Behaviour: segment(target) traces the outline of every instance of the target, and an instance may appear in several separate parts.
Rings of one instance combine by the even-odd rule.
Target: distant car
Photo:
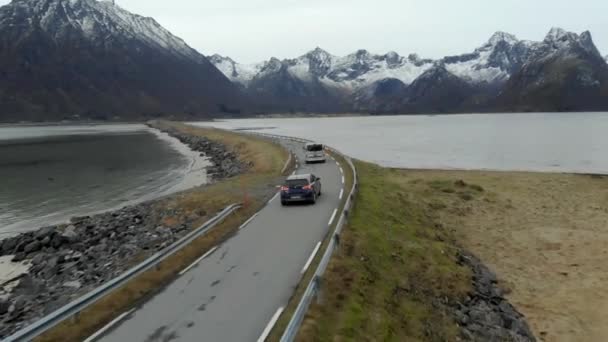
[[[326,155],[324,149],[324,145],[316,143],[307,143],[304,147],[306,152],[305,157],[305,163],[326,163]]]
[[[281,200],[282,206],[292,202],[309,202],[314,204],[322,193],[322,186],[320,178],[319,178],[312,174],[303,174],[299,175],[293,175],[288,177],[284,186],[282,186],[280,191],[281,195]]]

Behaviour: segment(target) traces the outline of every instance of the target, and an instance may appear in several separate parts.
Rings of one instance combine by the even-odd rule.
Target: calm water
[[[142,125],[103,125],[105,126],[41,127],[0,127],[0,178],[2,182],[0,189],[0,238],[8,234],[62,221],[72,216],[101,211],[152,198],[203,183],[207,180],[204,168],[208,163],[170,137],[151,130]]]
[[[442,116],[395,116],[377,117],[233,120],[211,123],[217,127],[231,129],[259,129],[264,132],[311,139],[331,145],[353,157],[391,167],[415,168],[516,170],[563,172],[608,173],[608,113],[545,113],[539,114],[446,115]]]

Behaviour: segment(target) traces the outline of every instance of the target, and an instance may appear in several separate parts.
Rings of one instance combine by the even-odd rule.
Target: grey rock
[[[456,303],[453,311],[455,320],[461,325],[461,336],[463,340],[494,341],[517,341],[525,342],[536,341],[523,315],[518,312],[503,296],[503,291],[498,287],[496,275],[485,266],[475,256],[463,254],[459,256],[459,262],[471,268],[473,272],[473,290],[466,299],[464,303]]]
[[[16,290],[20,293],[30,295],[34,295],[43,290],[44,284],[41,280],[35,278],[31,275],[27,275],[22,277],[17,285]]]
[[[66,239],[64,236],[60,235],[56,235],[52,238],[51,242],[51,246],[56,249],[60,248],[66,241]]]
[[[2,244],[2,251],[3,255],[5,255],[14,251],[17,245],[17,239],[11,238],[7,239],[5,239]]]
[[[51,240],[51,236],[47,236],[43,238],[40,243],[41,243],[42,246],[48,246],[50,244]]]
[[[44,238],[49,237],[50,238],[54,233],[55,235],[56,227],[44,227],[34,233],[34,235],[35,239],[39,240],[43,240]]]
[[[29,253],[39,251],[42,246],[40,242],[38,241],[34,241],[25,246],[24,251],[25,253]]]
[[[68,226],[67,226],[62,234],[62,236],[66,238],[68,240],[73,242],[78,240],[79,236],[77,232],[76,233],[76,228],[74,225],[70,225]]]
[[[8,313],[9,309],[11,305],[12,304],[8,301],[3,299],[0,299],[0,315],[4,315],[4,314]]]
[[[42,264],[46,262],[47,254],[43,253],[38,253],[32,260],[32,265],[34,265],[34,266]]]
[[[18,252],[12,259],[11,261],[14,262],[20,262],[26,259],[27,254],[23,252]]]
[[[83,286],[82,285],[80,281],[68,281],[63,284],[64,287],[67,287],[75,289],[79,289]]]

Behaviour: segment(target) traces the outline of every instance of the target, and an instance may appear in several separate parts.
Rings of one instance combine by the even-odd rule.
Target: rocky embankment
[[[463,303],[459,303],[454,310],[457,322],[460,326],[463,339],[467,341],[506,341],[523,342],[536,341],[526,321],[525,317],[514,308],[504,296],[503,290],[499,287],[496,275],[490,270],[476,257],[467,253],[461,253],[459,262],[471,268],[473,275],[473,290]]]
[[[152,123],[150,126],[164,132],[177,139],[184,144],[190,147],[192,150],[202,152],[201,155],[208,157],[213,165],[207,170],[208,174],[212,175],[213,179],[220,179],[232,177],[241,173],[251,166],[246,164],[239,160],[237,154],[232,151],[227,150],[222,144],[201,136],[195,136],[183,133],[173,128]]]
[[[46,227],[0,241],[0,256],[13,256],[12,260],[30,265],[29,273],[5,282],[0,291],[0,338],[3,338],[124,272],[138,261],[164,248],[184,235],[193,228],[193,223],[209,215],[202,209],[186,215],[178,209],[168,209],[166,204],[167,198],[125,207],[119,210],[91,216],[72,218],[69,224]],[[234,176],[244,171],[247,166],[240,162],[237,156],[222,145],[204,138],[189,136],[175,131],[169,133],[195,150],[209,157],[214,165],[208,172],[213,173],[214,180]]]

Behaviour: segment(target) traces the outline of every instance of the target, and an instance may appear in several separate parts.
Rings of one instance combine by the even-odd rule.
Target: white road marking
[[[334,209],[333,213],[328,223],[328,224],[330,227],[333,222],[337,213],[337,209],[338,208]]]
[[[284,309],[284,307],[280,307],[272,317],[268,324],[258,339],[257,342],[264,342],[270,333]]]
[[[258,213],[255,214],[249,219],[239,227],[239,230],[244,228],[245,227],[254,219],[260,214]]]
[[[218,247],[214,247],[211,249],[198,259],[195,261],[190,265],[181,271],[179,273],[180,276],[184,274],[198,264],[199,262],[207,257],[214,252],[217,248]]]
[[[316,246],[306,263],[302,270],[301,269],[301,274],[304,274],[307,270],[312,262],[318,251],[321,245],[321,242],[319,241]]]
[[[337,166],[340,166],[341,165],[340,162],[336,161]]]
[[[295,175],[296,173],[295,169],[292,173],[292,175]]]
[[[274,199],[276,199],[279,194],[278,191],[268,202],[268,204],[271,204]]]
[[[339,169],[342,175],[344,175],[344,172],[342,167],[339,168]]]
[[[84,342],[89,342],[93,341],[108,330],[113,326],[118,323],[128,315],[136,309],[132,309],[126,312],[125,312],[113,320],[101,329],[96,332],[92,335],[87,338]]]
[[[345,179],[343,175],[342,177],[342,181],[341,179],[343,185],[345,183]]]
[[[341,200],[343,196],[344,190],[343,188],[342,188],[339,195],[339,200]]]

